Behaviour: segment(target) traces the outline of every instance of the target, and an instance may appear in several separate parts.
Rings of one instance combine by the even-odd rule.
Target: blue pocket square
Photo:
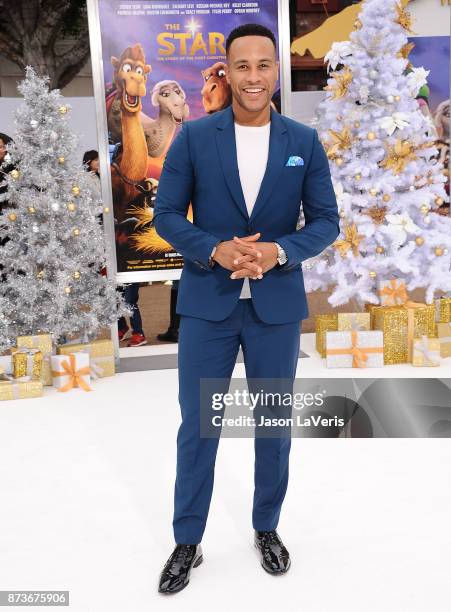
[[[302,166],[304,165],[304,161],[302,157],[296,156],[290,156],[286,164],[286,166]]]

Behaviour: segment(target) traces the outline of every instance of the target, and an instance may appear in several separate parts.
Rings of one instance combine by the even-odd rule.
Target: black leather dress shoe
[[[183,544],[177,544],[165,565],[161,573],[159,583],[159,593],[171,594],[178,592],[187,586],[189,582],[191,568],[196,567],[202,563],[203,559],[202,549],[200,544],[189,545]]]
[[[290,557],[288,552],[277,533],[275,529],[271,531],[255,531],[254,542],[255,546],[259,551],[261,555],[261,565],[267,572],[274,575],[278,575],[286,573],[290,567],[291,563]]]

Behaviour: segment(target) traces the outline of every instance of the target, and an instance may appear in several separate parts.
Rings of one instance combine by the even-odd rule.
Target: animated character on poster
[[[107,99],[107,113],[109,130],[112,137],[120,139],[111,163],[112,185],[117,247],[127,256],[127,251],[136,249],[153,254],[172,250],[171,246],[159,236],[151,226],[153,204],[164,158],[175,134],[176,129],[189,115],[189,109],[184,92],[178,82],[167,80],[161,81],[155,85],[152,91],[152,103],[158,110],[158,117],[154,119],[142,113],[142,100],[147,94],[147,75],[151,73],[151,66],[146,63],[143,48],[139,42],[132,47],[126,48],[118,58],[114,56],[110,60],[114,68],[114,90],[109,92]]]

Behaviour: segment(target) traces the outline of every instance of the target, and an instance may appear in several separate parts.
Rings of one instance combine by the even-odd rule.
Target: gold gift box
[[[370,329],[374,331],[374,324],[375,312],[379,309],[383,310],[389,307],[384,307],[378,304],[366,303],[365,306],[365,310],[370,316]]]
[[[376,307],[372,309],[374,329],[378,329],[384,331],[384,365],[412,362],[413,339],[425,335],[430,338],[435,337],[435,304],[422,304],[410,302],[410,306],[386,307]]]
[[[440,353],[441,357],[451,357],[451,322],[447,323],[437,323],[437,329],[438,339],[440,343]]]
[[[451,322],[451,297],[443,297],[435,300],[436,314],[436,323],[446,323]]]
[[[338,313],[338,331],[355,330],[362,331],[366,331],[370,330],[370,313],[366,312],[365,313],[360,312],[356,313]]]
[[[436,367],[440,365],[440,341],[436,338],[429,338],[425,336],[421,338],[415,338],[413,342],[413,353],[412,366],[419,366]]]
[[[83,351],[88,352],[90,356],[91,377],[96,378],[102,378],[115,375],[115,359],[113,342],[108,339],[102,339],[88,343],[68,344],[57,346],[57,354],[63,355]]]
[[[38,349],[11,349],[13,378],[19,378],[25,376],[30,376],[32,380],[41,380],[42,373],[43,359],[42,352]]]
[[[34,381],[0,381],[0,401],[6,400],[21,399],[39,397],[43,396],[43,383],[39,380]]]
[[[316,349],[323,358],[327,357],[326,356],[326,331],[338,331],[338,313],[333,313],[331,314],[321,314],[315,316],[316,344]]]
[[[54,352],[52,337],[50,334],[39,334],[33,335],[18,336],[16,342],[17,348],[34,348],[39,349],[42,353],[43,359],[41,378],[43,385],[48,386],[53,384],[51,370],[50,357]]]

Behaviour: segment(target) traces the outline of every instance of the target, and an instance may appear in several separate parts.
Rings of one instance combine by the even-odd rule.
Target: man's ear
[[[229,85],[230,85],[229,72],[229,68],[228,64],[225,64],[224,67],[226,80]]]

